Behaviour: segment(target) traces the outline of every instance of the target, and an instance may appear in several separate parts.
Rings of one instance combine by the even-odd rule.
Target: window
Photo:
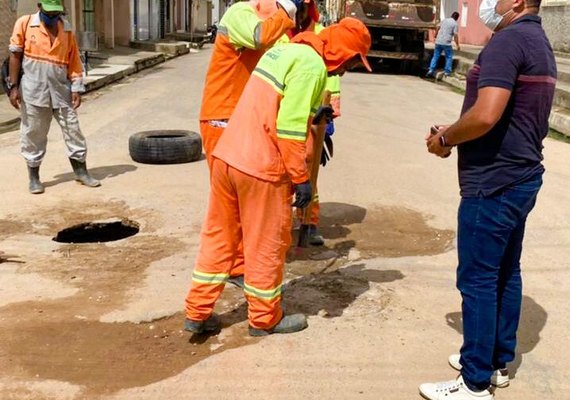
[[[83,27],[84,31],[91,32],[95,32],[95,19],[94,0],[83,0]]]

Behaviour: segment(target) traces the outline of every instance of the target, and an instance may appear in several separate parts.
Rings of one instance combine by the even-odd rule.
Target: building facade
[[[555,51],[567,53],[570,53],[570,0],[543,0],[541,10],[541,14],[543,21],[543,25],[548,37],[550,40]]]
[[[91,37],[97,37],[99,48],[113,48],[117,46],[129,46],[131,41],[161,40],[176,32],[199,33],[206,32],[207,28],[215,21],[219,21],[227,5],[226,0],[195,0],[64,0],[66,11],[66,17],[72,24],[76,33],[89,32]],[[4,25],[11,25],[8,32],[11,32],[16,16],[37,12],[37,0],[0,0],[0,8],[2,15],[0,29],[0,34],[4,34]],[[6,32],[7,38],[3,36],[4,44],[9,36]]]
[[[17,0],[0,0],[0,44],[1,42],[0,51],[0,63],[9,55],[8,49],[10,37],[12,33],[15,22],[17,18]]]
[[[460,18],[458,22],[459,28],[459,37],[460,43],[465,44],[483,46],[488,42],[492,34],[491,30],[488,29],[479,18],[479,7],[481,3],[481,0],[459,0],[457,4],[457,10],[460,14]]]
[[[543,21],[543,25],[548,37],[552,44],[555,51],[561,52],[570,53],[570,0],[543,0],[540,12]],[[459,34],[460,42],[464,44],[479,45],[485,45],[491,37],[492,32],[486,28],[479,18],[478,13],[481,0],[459,0],[456,9],[461,15],[459,22]],[[450,10],[446,10],[447,16]]]

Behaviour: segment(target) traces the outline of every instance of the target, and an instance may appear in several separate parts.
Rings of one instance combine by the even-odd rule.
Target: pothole
[[[127,238],[136,235],[141,228],[137,222],[127,219],[114,219],[99,221],[95,221],[78,224],[62,230],[57,233],[53,240],[62,243],[94,243],[115,241]]]

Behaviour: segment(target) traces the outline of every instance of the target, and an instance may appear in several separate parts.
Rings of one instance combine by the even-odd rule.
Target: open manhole
[[[87,243],[108,242],[120,240],[137,234],[140,229],[138,223],[128,219],[109,219],[111,220],[89,222],[76,225],[70,227],[62,230],[53,238],[54,241],[62,243]]]

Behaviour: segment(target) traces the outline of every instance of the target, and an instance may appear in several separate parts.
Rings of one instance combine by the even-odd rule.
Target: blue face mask
[[[60,15],[49,16],[42,11],[40,13],[40,18],[41,22],[45,25],[49,27],[52,27],[57,24],[58,20],[60,19]]]

